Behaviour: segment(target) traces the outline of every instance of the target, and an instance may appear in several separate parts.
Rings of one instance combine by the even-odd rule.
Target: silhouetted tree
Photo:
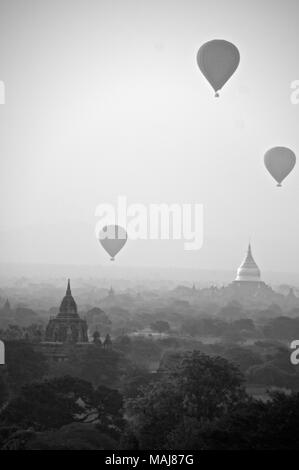
[[[299,446],[298,425],[299,427],[299,394],[295,393],[288,395],[277,392],[270,394],[270,400],[266,402],[255,400],[249,400],[218,419],[197,428],[197,436],[190,444],[192,449],[243,450],[285,450],[289,449],[297,450]]]
[[[169,436],[176,427],[182,426],[190,419],[199,421],[206,420],[212,420],[221,415],[238,403],[246,398],[243,386],[243,377],[237,368],[221,357],[210,357],[198,351],[191,351],[183,354],[180,360],[173,367],[163,374],[160,380],[150,384],[140,391],[139,395],[135,398],[127,401],[127,412],[132,419],[134,431],[140,443],[141,448],[149,448],[153,449],[166,448]]]
[[[46,358],[40,352],[36,352],[28,342],[24,341],[6,341],[6,355],[7,377],[7,383],[9,387],[10,393],[17,393],[24,384],[40,379],[46,375],[48,370],[48,364]]]
[[[23,387],[17,397],[12,399],[0,414],[0,421],[3,426],[16,426],[23,429],[31,428],[37,431],[56,429],[74,422],[94,422],[101,431],[116,437],[120,434],[123,424],[122,410],[123,404],[122,395],[117,391],[104,386],[94,389],[91,383],[74,377],[67,376],[30,384]]]

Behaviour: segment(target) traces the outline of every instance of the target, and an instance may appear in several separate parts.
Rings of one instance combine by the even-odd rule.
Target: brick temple
[[[50,319],[46,329],[45,339],[46,342],[77,343],[88,343],[88,338],[87,331],[88,329],[86,321],[81,318],[80,317],[77,310],[77,305],[72,295],[70,285],[70,280],[68,280],[66,293],[61,303],[58,315],[54,318]]]

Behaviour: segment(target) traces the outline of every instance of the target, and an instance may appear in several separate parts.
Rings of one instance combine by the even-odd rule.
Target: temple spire
[[[67,295],[72,295],[71,292],[70,283],[70,279],[68,279],[67,287],[66,294]]]
[[[3,309],[7,311],[10,311],[11,309],[10,304],[8,299],[7,299],[4,305]]]
[[[108,292],[108,294],[110,297],[114,296],[114,289],[111,287],[113,286],[111,286]]]
[[[72,295],[71,290],[70,283],[70,279],[68,279],[66,293],[61,303],[58,316],[68,317],[71,316],[78,316],[76,303]]]
[[[247,257],[251,257],[252,259],[252,254],[251,245],[250,241],[249,241],[247,253]]]

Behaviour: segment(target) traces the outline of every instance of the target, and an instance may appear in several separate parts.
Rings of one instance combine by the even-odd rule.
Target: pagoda
[[[46,329],[45,338],[46,342],[75,343],[87,343],[88,341],[87,329],[88,329],[86,321],[80,318],[77,310],[77,306],[71,292],[70,281],[68,278],[67,288],[66,293],[61,303],[58,315],[54,318],[50,319]]]
[[[251,244],[249,243],[246,256],[240,267],[238,268],[236,277],[235,282],[239,283],[241,282],[260,283],[261,281],[261,273],[253,257],[251,248]]]

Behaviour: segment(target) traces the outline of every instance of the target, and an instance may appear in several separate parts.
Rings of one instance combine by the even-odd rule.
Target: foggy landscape
[[[229,450],[299,450],[299,297],[298,138],[299,92],[298,41],[299,3],[295,0],[216,1],[196,0],[89,0],[0,0],[0,450],[96,450],[134,456],[143,451],[171,452]]]

